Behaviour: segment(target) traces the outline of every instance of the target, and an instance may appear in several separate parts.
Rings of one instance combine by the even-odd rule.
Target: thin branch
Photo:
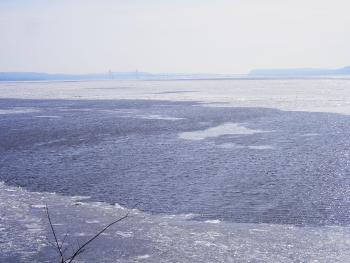
[[[64,262],[64,257],[60,246],[54,229],[50,216],[49,211],[47,204],[45,204],[45,207],[47,216],[51,230],[55,240],[56,245],[55,245],[60,255],[61,262]]]
[[[115,224],[129,217],[130,211],[135,208],[138,204],[139,203],[137,203],[122,217],[112,222],[106,226],[91,238],[81,245],[80,245],[78,240],[76,240],[78,244],[78,249],[72,248],[72,255],[67,258],[64,257],[65,251],[69,248],[67,247],[63,249],[64,244],[68,235],[66,233],[61,243],[58,241],[56,233],[52,223],[47,204],[45,205],[46,211],[47,216],[53,236],[54,236],[55,244],[49,241],[49,242],[58,252],[60,256],[60,263],[66,263],[64,262],[72,263],[75,258],[81,254],[86,251],[86,246],[88,245],[94,240],[107,230],[109,228]]]
[[[128,213],[124,216],[114,221],[106,226],[100,231],[95,235],[87,241],[81,246],[76,250],[76,251],[71,257],[67,258],[68,263],[71,263],[74,259],[76,257],[81,253],[83,252],[84,248],[99,236],[104,232],[110,227],[115,224],[125,219],[129,216],[130,211],[128,211]]]
[[[60,249],[62,249],[65,241],[68,235],[67,233],[65,234],[60,246]]]
[[[51,248],[57,249],[56,244],[52,243],[46,236],[46,242],[47,242],[53,247]]]

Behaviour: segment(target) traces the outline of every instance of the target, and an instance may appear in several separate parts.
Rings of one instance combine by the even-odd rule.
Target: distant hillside
[[[46,73],[28,72],[0,72],[0,81],[35,81],[62,80],[60,81],[67,80],[96,80],[119,79],[136,79],[142,77],[148,76],[148,73],[138,72],[113,72],[102,74],[50,74]]]
[[[54,74],[31,72],[0,72],[0,81],[67,81],[90,80],[109,80],[113,79],[120,80],[170,80],[193,79],[228,79],[246,77],[246,75],[218,74],[196,74],[174,73],[161,73],[155,74],[144,72],[140,72],[137,71],[133,72],[112,72],[101,74]]]
[[[257,78],[302,77],[324,76],[339,75],[350,75],[350,66],[338,69],[317,69],[307,68],[285,69],[256,69],[251,71],[248,75],[226,74],[203,74],[199,73],[197,74],[175,73],[156,73],[156,74],[145,72],[112,72],[97,74],[54,74],[34,72],[0,72],[0,82],[3,81],[73,81],[96,80],[176,80],[194,80],[217,79],[246,79]]]
[[[337,69],[322,69],[306,68],[284,69],[258,69],[252,70],[249,74],[249,76],[256,77],[297,77],[301,76],[302,77],[314,76],[345,75],[350,75],[350,66],[345,67]]]

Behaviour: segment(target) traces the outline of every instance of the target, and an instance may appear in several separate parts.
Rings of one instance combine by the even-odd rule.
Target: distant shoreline
[[[116,80],[135,81],[139,80],[144,81],[173,81],[196,80],[262,80],[285,79],[323,79],[327,78],[331,79],[350,78],[350,67],[343,67],[345,68],[331,70],[325,69],[256,69],[247,74],[210,74],[200,73],[196,74],[176,73],[151,73],[134,71],[136,72],[112,72],[97,74],[56,74],[33,72],[0,72],[0,82],[50,82],[54,81],[65,82],[92,81],[105,81]]]
[[[169,81],[226,81],[233,80],[231,81],[238,80],[242,81],[247,80],[247,81],[270,80],[315,80],[319,79],[320,80],[350,80],[350,75],[342,75],[340,76],[306,76],[294,77],[290,76],[282,77],[256,77],[252,76],[232,78],[173,78],[163,79],[159,78],[147,79],[94,79],[64,80],[53,80],[55,79],[49,80],[0,80],[0,83],[37,83],[70,82],[82,82],[115,81],[160,81],[164,82]]]

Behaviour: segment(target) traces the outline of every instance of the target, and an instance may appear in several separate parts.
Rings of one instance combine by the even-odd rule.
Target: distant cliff
[[[341,75],[350,75],[350,66],[349,66],[337,69],[322,69],[306,68],[284,69],[256,69],[249,72],[249,76],[255,77],[259,76],[260,77],[305,77],[320,76]]]

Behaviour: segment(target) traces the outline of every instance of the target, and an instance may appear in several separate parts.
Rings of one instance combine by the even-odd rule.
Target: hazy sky
[[[304,67],[338,67],[350,65],[350,0],[173,0],[18,0],[0,0],[0,71],[32,71],[74,73],[90,72],[125,71],[176,72],[227,73],[244,73],[253,68]]]

